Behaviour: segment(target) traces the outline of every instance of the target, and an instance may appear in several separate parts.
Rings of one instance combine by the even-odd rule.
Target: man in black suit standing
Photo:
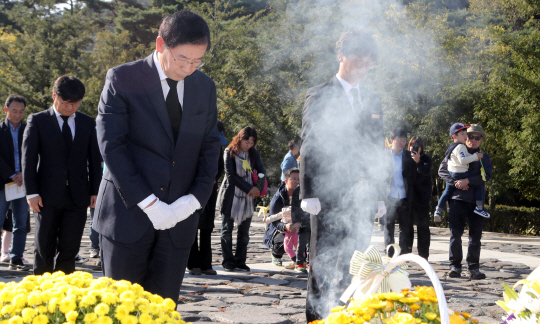
[[[23,151],[22,164],[28,204],[36,212],[35,223],[34,275],[61,270],[67,274],[75,272],[75,258],[79,250],[86,220],[88,207],[94,207],[101,178],[101,166],[94,119],[77,111],[85,94],[85,87],[81,81],[71,76],[64,75],[55,81],[53,89],[53,106],[47,110],[29,116],[23,140]]]
[[[338,73],[329,81],[308,90],[302,116],[302,143],[300,155],[300,190],[301,208],[311,215],[310,269],[306,307],[307,322],[324,318],[330,306],[337,304],[342,293],[350,282],[349,263],[354,250],[364,251],[369,246],[377,203],[384,197],[385,161],[382,107],[378,96],[368,91],[361,82],[365,78],[377,55],[377,47],[372,37],[362,32],[351,30],[342,35],[336,44],[337,58],[339,65]]]
[[[394,128],[390,135],[392,146],[391,152],[392,166],[392,177],[390,181],[390,190],[387,197],[388,212],[384,218],[384,239],[385,247],[395,242],[394,235],[396,219],[398,220],[400,232],[399,237],[399,245],[401,250],[401,254],[411,253],[414,240],[414,232],[412,214],[412,206],[414,191],[414,185],[416,178],[416,164],[411,156],[411,152],[405,149],[406,141],[406,131],[400,128]],[[388,256],[393,256],[394,252],[392,248]]]
[[[27,223],[29,207],[24,196],[7,202],[4,190],[4,184],[15,185],[21,187],[23,186],[23,179],[21,169],[21,161],[23,136],[26,125],[23,121],[26,104],[26,100],[21,96],[15,95],[9,95],[5,103],[4,110],[6,114],[6,119],[0,125],[0,179],[2,179],[0,197],[0,229],[3,224],[10,203],[12,204],[13,218],[13,230],[12,243],[10,251],[10,270],[17,270],[26,271],[30,269],[23,263],[22,258],[25,246],[27,233]]]
[[[148,291],[177,301],[190,250],[195,238],[201,206],[205,206],[211,194],[217,170],[221,139],[217,129],[216,89],[214,82],[197,68],[203,65],[203,57],[210,44],[210,31],[203,18],[186,9],[163,18],[156,42],[156,51],[145,59],[115,67],[108,71],[105,85],[101,97],[97,121],[99,145],[107,168],[99,191],[93,226],[100,235],[101,258],[104,275],[116,279],[124,279],[140,284]]]

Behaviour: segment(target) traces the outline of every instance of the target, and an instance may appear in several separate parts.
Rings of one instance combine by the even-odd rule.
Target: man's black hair
[[[4,107],[9,108],[10,104],[13,102],[17,102],[22,103],[25,107],[26,109],[26,102],[25,98],[19,95],[11,94],[13,95],[9,95],[5,102],[5,103]]]
[[[295,148],[299,147],[299,145],[294,141],[290,141],[288,144],[289,150],[291,150],[291,151]]]
[[[300,172],[301,171],[297,168],[290,168],[292,169],[288,169],[284,174],[284,178],[287,179],[289,179],[292,174],[297,173],[299,174]]]
[[[404,129],[400,128],[395,128],[391,131],[390,136],[391,137],[389,138],[394,139],[397,137],[401,137],[405,138],[407,137],[407,133]]]
[[[349,58],[349,55],[354,55],[359,58],[366,57],[371,57],[374,61],[377,56],[378,48],[376,43],[372,37],[367,33],[356,30],[349,30],[342,35],[339,39],[336,44],[336,51],[338,55],[342,55]]]
[[[58,78],[55,82],[53,87],[53,91],[61,100],[65,102],[72,103],[77,102],[82,100],[85,94],[85,87],[83,83],[78,79],[71,76],[65,75]]]
[[[160,26],[158,35],[163,38],[166,46],[171,49],[183,44],[202,45],[207,45],[207,49],[211,46],[210,35],[210,30],[205,20],[199,15],[187,10],[182,10],[168,16],[164,17]]]

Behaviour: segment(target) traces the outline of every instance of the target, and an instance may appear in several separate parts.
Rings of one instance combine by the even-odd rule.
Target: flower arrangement
[[[25,323],[40,324],[54,323],[61,324],[122,324],[179,323],[184,324],[179,313],[175,311],[176,303],[169,298],[164,299],[158,295],[147,292],[138,284],[134,284],[124,280],[116,281],[106,277],[94,279],[90,273],[84,272],[75,272],[67,276],[63,272],[59,271],[52,274],[46,273],[40,276],[29,275],[20,282],[0,283],[0,324],[21,324]]]
[[[509,314],[503,318],[505,324],[524,324],[528,323],[535,324],[539,323],[540,313],[540,280],[529,277],[525,280],[519,280],[512,289],[507,285],[503,283],[504,291],[503,296],[505,301],[497,301],[497,304]],[[524,285],[519,293],[514,290],[514,289],[520,285]]]
[[[356,324],[367,323],[400,324],[437,324],[441,323],[438,301],[435,291],[432,287],[422,286],[418,286],[413,290],[405,289],[400,293],[392,292],[367,295],[359,299],[351,299],[347,306],[341,306],[331,309],[331,313],[326,319],[313,321],[309,324],[347,324],[352,323]],[[478,323],[478,320],[472,319],[469,313],[450,312],[450,324],[465,324]]]

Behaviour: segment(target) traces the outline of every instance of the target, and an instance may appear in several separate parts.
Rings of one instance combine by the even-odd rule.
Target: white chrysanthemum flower
[[[540,300],[539,298],[535,298],[530,295],[526,293],[522,294],[521,293],[519,299],[524,306],[532,312],[535,313],[540,313]]]
[[[526,309],[522,302],[520,298],[519,298],[508,301],[505,305],[506,307],[511,310],[515,313],[517,313],[525,311]]]
[[[536,324],[538,323],[538,319],[535,313],[530,315],[526,316],[517,316],[513,319],[507,322],[507,324]]]
[[[260,178],[261,179],[265,177],[265,175],[261,173],[258,173],[258,178]]]

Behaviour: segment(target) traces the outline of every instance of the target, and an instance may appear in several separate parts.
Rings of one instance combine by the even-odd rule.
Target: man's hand
[[[320,202],[318,198],[310,198],[306,199],[303,199],[301,203],[301,209],[311,214],[316,215],[321,211],[321,206]]]
[[[467,178],[463,179],[457,180],[455,182],[455,187],[462,190],[468,190],[469,188],[469,179]]]
[[[97,195],[92,195],[90,198],[90,203],[89,207],[91,208],[95,208],[96,203],[97,199]]]
[[[28,199],[27,200],[28,203],[32,210],[33,210],[36,212],[40,212],[40,207],[43,207],[42,198],[39,196],[38,196]]]
[[[11,178],[19,187],[23,185],[23,179],[21,171],[20,173],[19,171],[16,175]]]
[[[474,153],[477,155],[478,159],[482,159],[483,157],[483,153],[477,152],[478,153]]]
[[[174,227],[177,223],[175,214],[171,206],[157,199],[151,205],[143,210],[146,213],[153,225],[156,230],[165,230]]]
[[[260,194],[260,192],[258,188],[257,187],[253,187],[248,194],[248,197],[258,197]]]
[[[179,198],[175,202],[170,205],[173,210],[176,218],[177,223],[182,221],[186,219],[194,213],[198,209],[201,207],[199,202],[192,194],[188,194]]]
[[[292,232],[296,231],[300,228],[301,224],[301,223],[298,222],[293,224],[289,223],[284,226],[285,231],[289,232],[293,231]]]
[[[376,217],[380,218],[384,216],[387,212],[386,206],[384,201],[378,201],[378,209]]]

